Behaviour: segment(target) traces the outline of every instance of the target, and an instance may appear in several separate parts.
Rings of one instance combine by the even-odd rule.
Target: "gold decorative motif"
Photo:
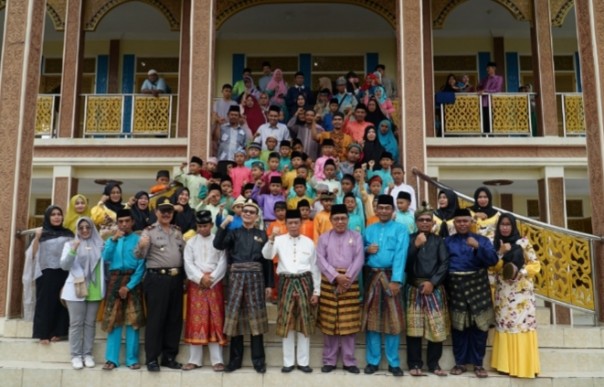
[[[140,96],[134,96],[134,112],[132,134],[168,134],[170,127],[170,105],[171,96],[165,96],[154,97],[150,96]]]
[[[481,134],[481,103],[480,96],[476,95],[457,95],[454,104],[447,104],[443,105],[444,109],[444,134]]]
[[[564,103],[564,124],[567,135],[585,135],[586,133],[584,111],[583,100],[582,95],[564,95],[563,99]]]
[[[566,17],[571,9],[574,5],[574,0],[550,0],[550,10],[552,18],[551,22],[553,27],[561,27],[564,23]]]
[[[492,119],[492,134],[530,134],[530,120],[529,103],[527,95],[491,95]]]
[[[459,5],[467,1],[468,0],[433,0],[432,3],[433,27],[436,29],[442,29],[448,15]],[[532,20],[532,10],[530,1],[512,0],[493,0],[493,2],[497,3],[506,8],[515,19],[519,21],[527,21]]]
[[[51,135],[52,133],[54,116],[54,103],[55,95],[38,95],[37,100],[36,108],[35,125],[35,136],[47,135]]]
[[[569,235],[562,232],[548,229],[527,223],[519,222],[520,233],[531,241],[541,264],[541,271],[535,278],[535,289],[537,293],[546,297],[590,310],[595,310],[591,249],[589,240]]]
[[[86,135],[97,134],[120,134],[122,130],[122,122],[123,100],[123,96],[110,96],[88,95],[86,102],[86,115],[84,131]]]

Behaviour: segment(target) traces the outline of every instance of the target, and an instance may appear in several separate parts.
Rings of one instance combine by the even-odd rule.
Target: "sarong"
[[[491,295],[490,286],[486,269],[482,269],[476,272],[463,273],[450,273],[447,282],[447,292],[449,300],[452,328],[461,331],[474,325],[480,330],[486,332],[495,324],[495,318]]]
[[[391,275],[391,270],[369,268],[368,283],[365,294],[365,302],[363,310],[362,329],[368,331],[380,332],[386,334],[397,335],[404,331],[404,315],[402,305],[402,291],[396,296],[392,296],[390,292],[389,286]]]
[[[315,331],[317,308],[309,303],[313,293],[313,281],[311,272],[306,272],[301,274],[280,274],[279,289],[279,298],[278,313],[276,325],[276,334],[281,337],[287,337],[290,329],[303,333],[307,338]]]
[[[130,270],[126,271],[120,271],[116,270],[110,272],[110,275],[104,302],[104,310],[101,328],[106,332],[111,332],[116,326],[129,325],[135,329],[139,329],[145,325],[145,317],[143,303],[142,289],[140,284],[129,291],[125,300],[119,297],[119,289],[127,285],[134,271]]]
[[[187,304],[185,322],[184,342],[196,345],[206,345],[210,343],[217,343],[223,346],[228,342],[223,332],[224,318],[224,306],[223,287],[222,282],[217,283],[214,287],[207,289],[203,289],[197,284],[188,280],[187,289]]]
[[[262,269],[262,265],[258,262],[248,262],[246,263],[238,263],[232,264],[230,268],[229,283],[230,288],[228,294],[225,312],[224,334],[231,336],[238,336],[247,334],[256,335],[260,335],[268,332],[268,320],[265,299],[265,284]]]
[[[359,297],[360,293],[358,281],[354,281],[349,289],[343,293],[336,293],[337,283],[330,283],[325,276],[322,276],[321,285],[321,296],[319,302],[319,326],[322,333],[329,335],[348,335],[358,333],[361,328],[361,305]],[[338,273],[342,274],[346,273],[346,269],[337,269]]]
[[[406,312],[407,336],[414,337],[423,337],[429,341],[434,342],[444,342],[450,332],[449,319],[446,296],[444,286],[441,285],[433,289],[432,295],[421,295],[418,287],[408,283],[405,288]]]

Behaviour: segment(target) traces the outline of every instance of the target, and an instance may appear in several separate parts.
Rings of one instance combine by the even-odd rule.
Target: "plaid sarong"
[[[390,294],[389,285],[392,271],[388,270],[376,269],[370,268],[365,295],[365,302],[363,310],[362,325],[362,329],[364,330],[396,335],[404,331],[404,312],[403,314],[401,291],[396,297]]]
[[[231,265],[229,279],[229,289],[225,312],[225,317],[224,334],[231,336],[237,336],[246,334],[259,335],[268,332],[268,322],[265,298],[265,287],[261,264],[257,262],[250,262],[246,263],[236,263]]]
[[[127,285],[134,271],[119,271],[111,271],[105,297],[102,322],[101,327],[104,332],[111,332],[116,327],[124,325],[130,325],[135,329],[139,329],[145,325],[145,316],[143,304],[142,290],[140,284],[129,291],[125,300],[119,297],[119,289]]]
[[[482,331],[487,332],[491,326],[495,325],[495,318],[489,281],[486,269],[482,269],[476,272],[466,273],[450,273],[447,280],[447,292],[449,299],[452,329],[463,330],[474,325]]]
[[[278,315],[276,325],[276,334],[281,337],[287,337],[289,330],[292,329],[297,332],[301,332],[307,337],[314,333],[314,329],[316,324],[316,306],[310,304],[310,300],[313,294],[313,281],[311,272],[306,272],[301,274],[280,274]]]
[[[435,287],[431,295],[422,295],[417,287],[408,283],[405,289],[406,311],[407,336],[414,337],[423,337],[429,341],[434,342],[444,342],[450,332],[449,320],[449,316],[445,291],[442,285]]]
[[[328,335],[348,335],[358,333],[361,328],[361,307],[359,297],[360,293],[358,281],[354,281],[349,289],[344,293],[336,294],[337,283],[330,283],[325,276],[322,276],[321,287],[321,296],[319,302],[319,317],[318,319],[321,332]],[[346,273],[346,269],[337,269],[338,273],[342,274]]]

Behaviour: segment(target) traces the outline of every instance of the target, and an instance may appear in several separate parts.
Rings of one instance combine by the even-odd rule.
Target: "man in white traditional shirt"
[[[281,371],[286,374],[294,370],[297,361],[297,368],[306,374],[312,372],[309,362],[310,337],[314,330],[316,323],[316,315],[314,311],[318,303],[320,292],[320,273],[316,260],[316,254],[313,241],[300,233],[301,227],[301,219],[300,210],[287,210],[286,219],[287,234],[279,236],[274,231],[269,237],[269,243],[265,244],[262,252],[265,259],[271,260],[274,256],[278,257],[277,273],[280,279],[279,284],[277,330],[277,335],[283,337],[283,361],[284,365]],[[296,342],[297,337],[297,352],[295,352]]]

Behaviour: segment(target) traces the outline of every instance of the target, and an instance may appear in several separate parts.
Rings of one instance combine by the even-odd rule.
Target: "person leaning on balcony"
[[[482,95],[484,93],[498,93],[504,91],[503,77],[499,75],[496,75],[496,62],[489,62],[486,67],[487,73],[487,77],[481,80],[477,87],[477,91]],[[483,133],[490,133],[489,101],[488,96],[482,96],[483,122]]]
[[[151,94],[154,96],[160,96],[158,94],[169,93],[169,88],[166,83],[164,79],[159,77],[159,75],[157,71],[153,69],[149,69],[147,79],[143,83],[141,87],[141,93],[146,94]]]

